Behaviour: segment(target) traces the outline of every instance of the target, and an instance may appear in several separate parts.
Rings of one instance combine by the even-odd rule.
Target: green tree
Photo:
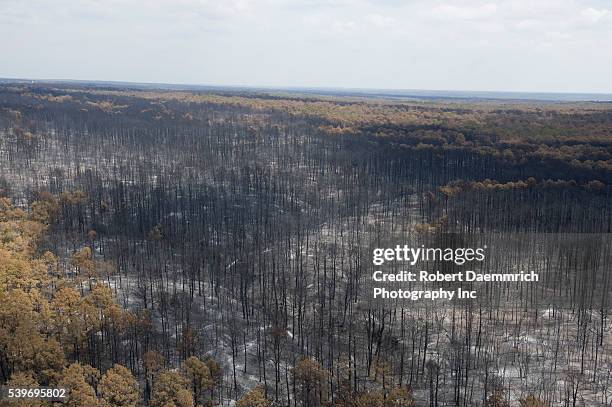
[[[194,404],[193,395],[189,389],[190,385],[189,380],[180,373],[176,371],[167,371],[160,374],[154,383],[150,405],[153,407],[166,407],[170,406],[183,407],[193,407]]]
[[[140,400],[140,393],[138,384],[129,369],[119,364],[116,364],[103,375],[99,385],[99,391],[101,399],[101,403],[102,407],[134,407],[138,405]]]
[[[79,363],[73,363],[64,370],[62,377],[59,383],[59,387],[63,387],[67,390],[68,396],[65,406],[70,407],[95,407],[99,406],[94,389],[86,380],[86,369]]]
[[[12,375],[11,379],[6,385],[10,387],[21,388],[29,388],[38,387],[39,384],[30,372],[19,372]],[[24,399],[17,401],[0,401],[0,407],[40,407],[44,406],[43,401],[34,399]]]
[[[271,405],[271,401],[265,397],[265,392],[263,386],[257,386],[251,390],[244,395],[241,399],[236,402],[236,407],[268,407]]]
[[[320,364],[311,358],[304,358],[299,361],[294,370],[294,379],[301,389],[303,393],[302,398],[304,401],[304,405],[313,406],[319,405],[324,400],[324,387],[328,374],[326,370],[322,368]]]
[[[184,367],[187,377],[191,382],[196,402],[200,402],[205,390],[211,390],[214,386],[214,382],[209,369],[207,365],[198,358],[194,356],[187,359],[184,363]]]

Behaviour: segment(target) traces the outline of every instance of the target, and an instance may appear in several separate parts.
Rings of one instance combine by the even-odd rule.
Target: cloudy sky
[[[223,85],[413,89],[596,92],[612,93],[612,2],[606,0],[322,0],[0,0],[0,77],[85,79]]]

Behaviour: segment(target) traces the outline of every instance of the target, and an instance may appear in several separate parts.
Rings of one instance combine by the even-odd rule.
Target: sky
[[[235,86],[357,88],[612,93],[612,0],[178,0],[0,0],[0,77],[14,78],[97,80]]]

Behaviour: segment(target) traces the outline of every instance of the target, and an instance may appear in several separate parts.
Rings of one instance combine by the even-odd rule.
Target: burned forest
[[[416,100],[247,90],[180,90],[76,84],[4,83],[0,85],[0,385],[61,387],[69,390],[67,406],[235,406],[239,407],[290,406],[386,407],[397,406],[612,406],[612,103],[425,98]],[[372,249],[401,243],[419,247],[488,247],[483,267],[499,271],[535,270],[540,276],[538,283],[480,283],[477,301],[372,301]],[[456,264],[435,264],[442,273],[452,273]],[[30,400],[32,406],[52,405],[48,401]],[[398,273],[403,264],[388,265]]]

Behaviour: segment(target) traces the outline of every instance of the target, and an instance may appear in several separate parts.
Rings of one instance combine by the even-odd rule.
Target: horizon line
[[[259,85],[204,84],[169,82],[141,82],[118,80],[57,78],[36,78],[0,77],[0,83],[21,83],[25,82],[47,84],[65,84],[76,83],[81,84],[125,86],[150,87],[161,89],[165,87],[184,88],[179,90],[199,90],[194,88],[213,89],[226,89],[260,91],[281,91],[308,92],[322,95],[334,92],[344,92],[346,96],[361,96],[370,97],[379,96],[393,98],[403,98],[417,97],[449,99],[485,99],[508,100],[550,101],[569,102],[612,102],[612,93],[604,92],[574,91],[567,91],[481,90],[457,89],[389,88],[317,86],[293,86],[287,85],[281,86]],[[585,99],[571,98],[576,97],[597,97],[594,99]],[[554,96],[565,96],[565,98],[554,98]],[[504,96],[522,96],[524,97],[503,97]]]

